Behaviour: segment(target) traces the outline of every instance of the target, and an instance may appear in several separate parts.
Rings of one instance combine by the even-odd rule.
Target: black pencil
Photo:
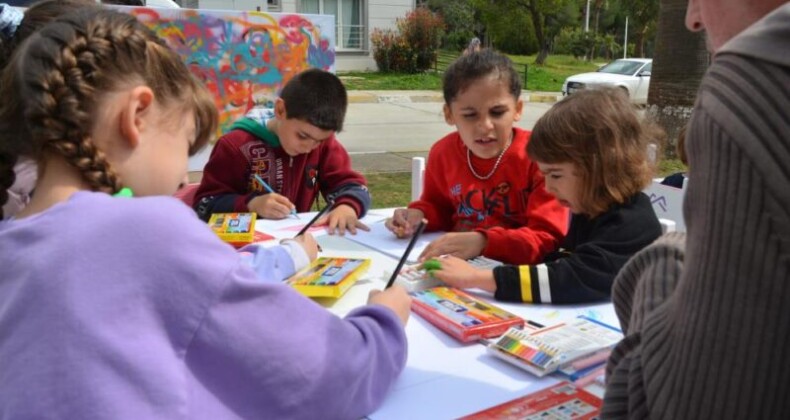
[[[296,237],[305,234],[311,226],[323,216],[332,206],[334,202],[329,202],[323,209],[319,211],[315,217],[311,220],[297,233]]]
[[[417,240],[425,228],[427,220],[423,219],[418,226],[411,239],[404,253],[400,259],[396,268],[391,277],[384,288],[387,289],[392,286],[399,273],[407,259]]]

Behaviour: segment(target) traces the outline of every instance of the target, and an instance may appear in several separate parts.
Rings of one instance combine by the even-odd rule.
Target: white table
[[[408,359],[404,371],[395,384],[391,393],[378,410],[370,415],[370,419],[432,419],[455,418],[475,412],[545,388],[561,380],[554,377],[539,378],[489,355],[482,344],[462,344],[413,313],[406,327],[408,342]],[[357,307],[365,304],[369,290],[382,289],[397,264],[397,260],[343,237],[316,233],[316,238],[323,249],[322,256],[354,257],[370,258],[372,262],[367,274],[340,299],[317,299],[319,303],[341,317]],[[551,324],[585,315],[615,326],[619,325],[611,303],[586,305],[562,306],[522,304],[508,304],[494,301],[490,295],[482,292],[478,295],[515,314],[543,324]],[[276,237],[277,227],[307,223],[315,213],[300,214],[301,220],[261,221],[255,227]],[[372,210],[371,222],[391,213],[391,209]],[[592,386],[589,390],[600,395],[600,387]]]

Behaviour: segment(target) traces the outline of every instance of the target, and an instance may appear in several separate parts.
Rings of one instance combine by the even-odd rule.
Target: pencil
[[[423,219],[418,226],[411,239],[404,253],[400,259],[396,268],[393,272],[391,277],[384,288],[386,289],[390,288],[394,283],[394,282],[407,259],[417,240],[425,228],[427,223],[427,219]]]
[[[254,177],[257,182],[265,189],[270,193],[275,193],[275,191],[257,174],[253,174]],[[291,214],[292,215],[299,219],[299,217],[297,213],[295,208],[292,208],[290,212]]]
[[[332,206],[334,202],[329,202],[324,208],[317,213],[315,217],[311,220],[297,233],[296,237],[300,236],[307,232],[309,228],[325,214]]]

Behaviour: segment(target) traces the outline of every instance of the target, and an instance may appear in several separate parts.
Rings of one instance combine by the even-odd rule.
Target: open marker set
[[[540,377],[561,369],[569,368],[573,362],[602,353],[607,353],[624,337],[618,329],[584,316],[580,316],[574,320],[550,326],[533,331],[529,331],[512,328],[494,342],[488,346],[488,352],[493,355]]]
[[[405,267],[398,274],[394,283],[403,286],[408,292],[415,292],[444,285],[443,283],[432,275],[432,271],[440,268],[441,264],[438,260],[432,259],[423,263],[420,269],[420,265]],[[479,269],[490,269],[503,264],[500,262],[483,256],[479,256],[468,260],[471,265]]]

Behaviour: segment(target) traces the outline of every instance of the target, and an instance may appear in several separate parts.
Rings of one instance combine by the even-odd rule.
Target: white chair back
[[[415,201],[419,199],[423,189],[424,182],[425,162],[425,158],[421,157],[412,157],[411,180],[411,201]]]
[[[661,184],[660,179],[652,181],[654,182],[643,191],[649,197],[655,212],[660,221],[674,222],[674,229],[668,224],[662,223],[662,228],[665,232],[672,231],[685,232],[686,230],[683,214],[683,203],[686,190],[686,182],[684,182],[684,188],[681,189]]]

